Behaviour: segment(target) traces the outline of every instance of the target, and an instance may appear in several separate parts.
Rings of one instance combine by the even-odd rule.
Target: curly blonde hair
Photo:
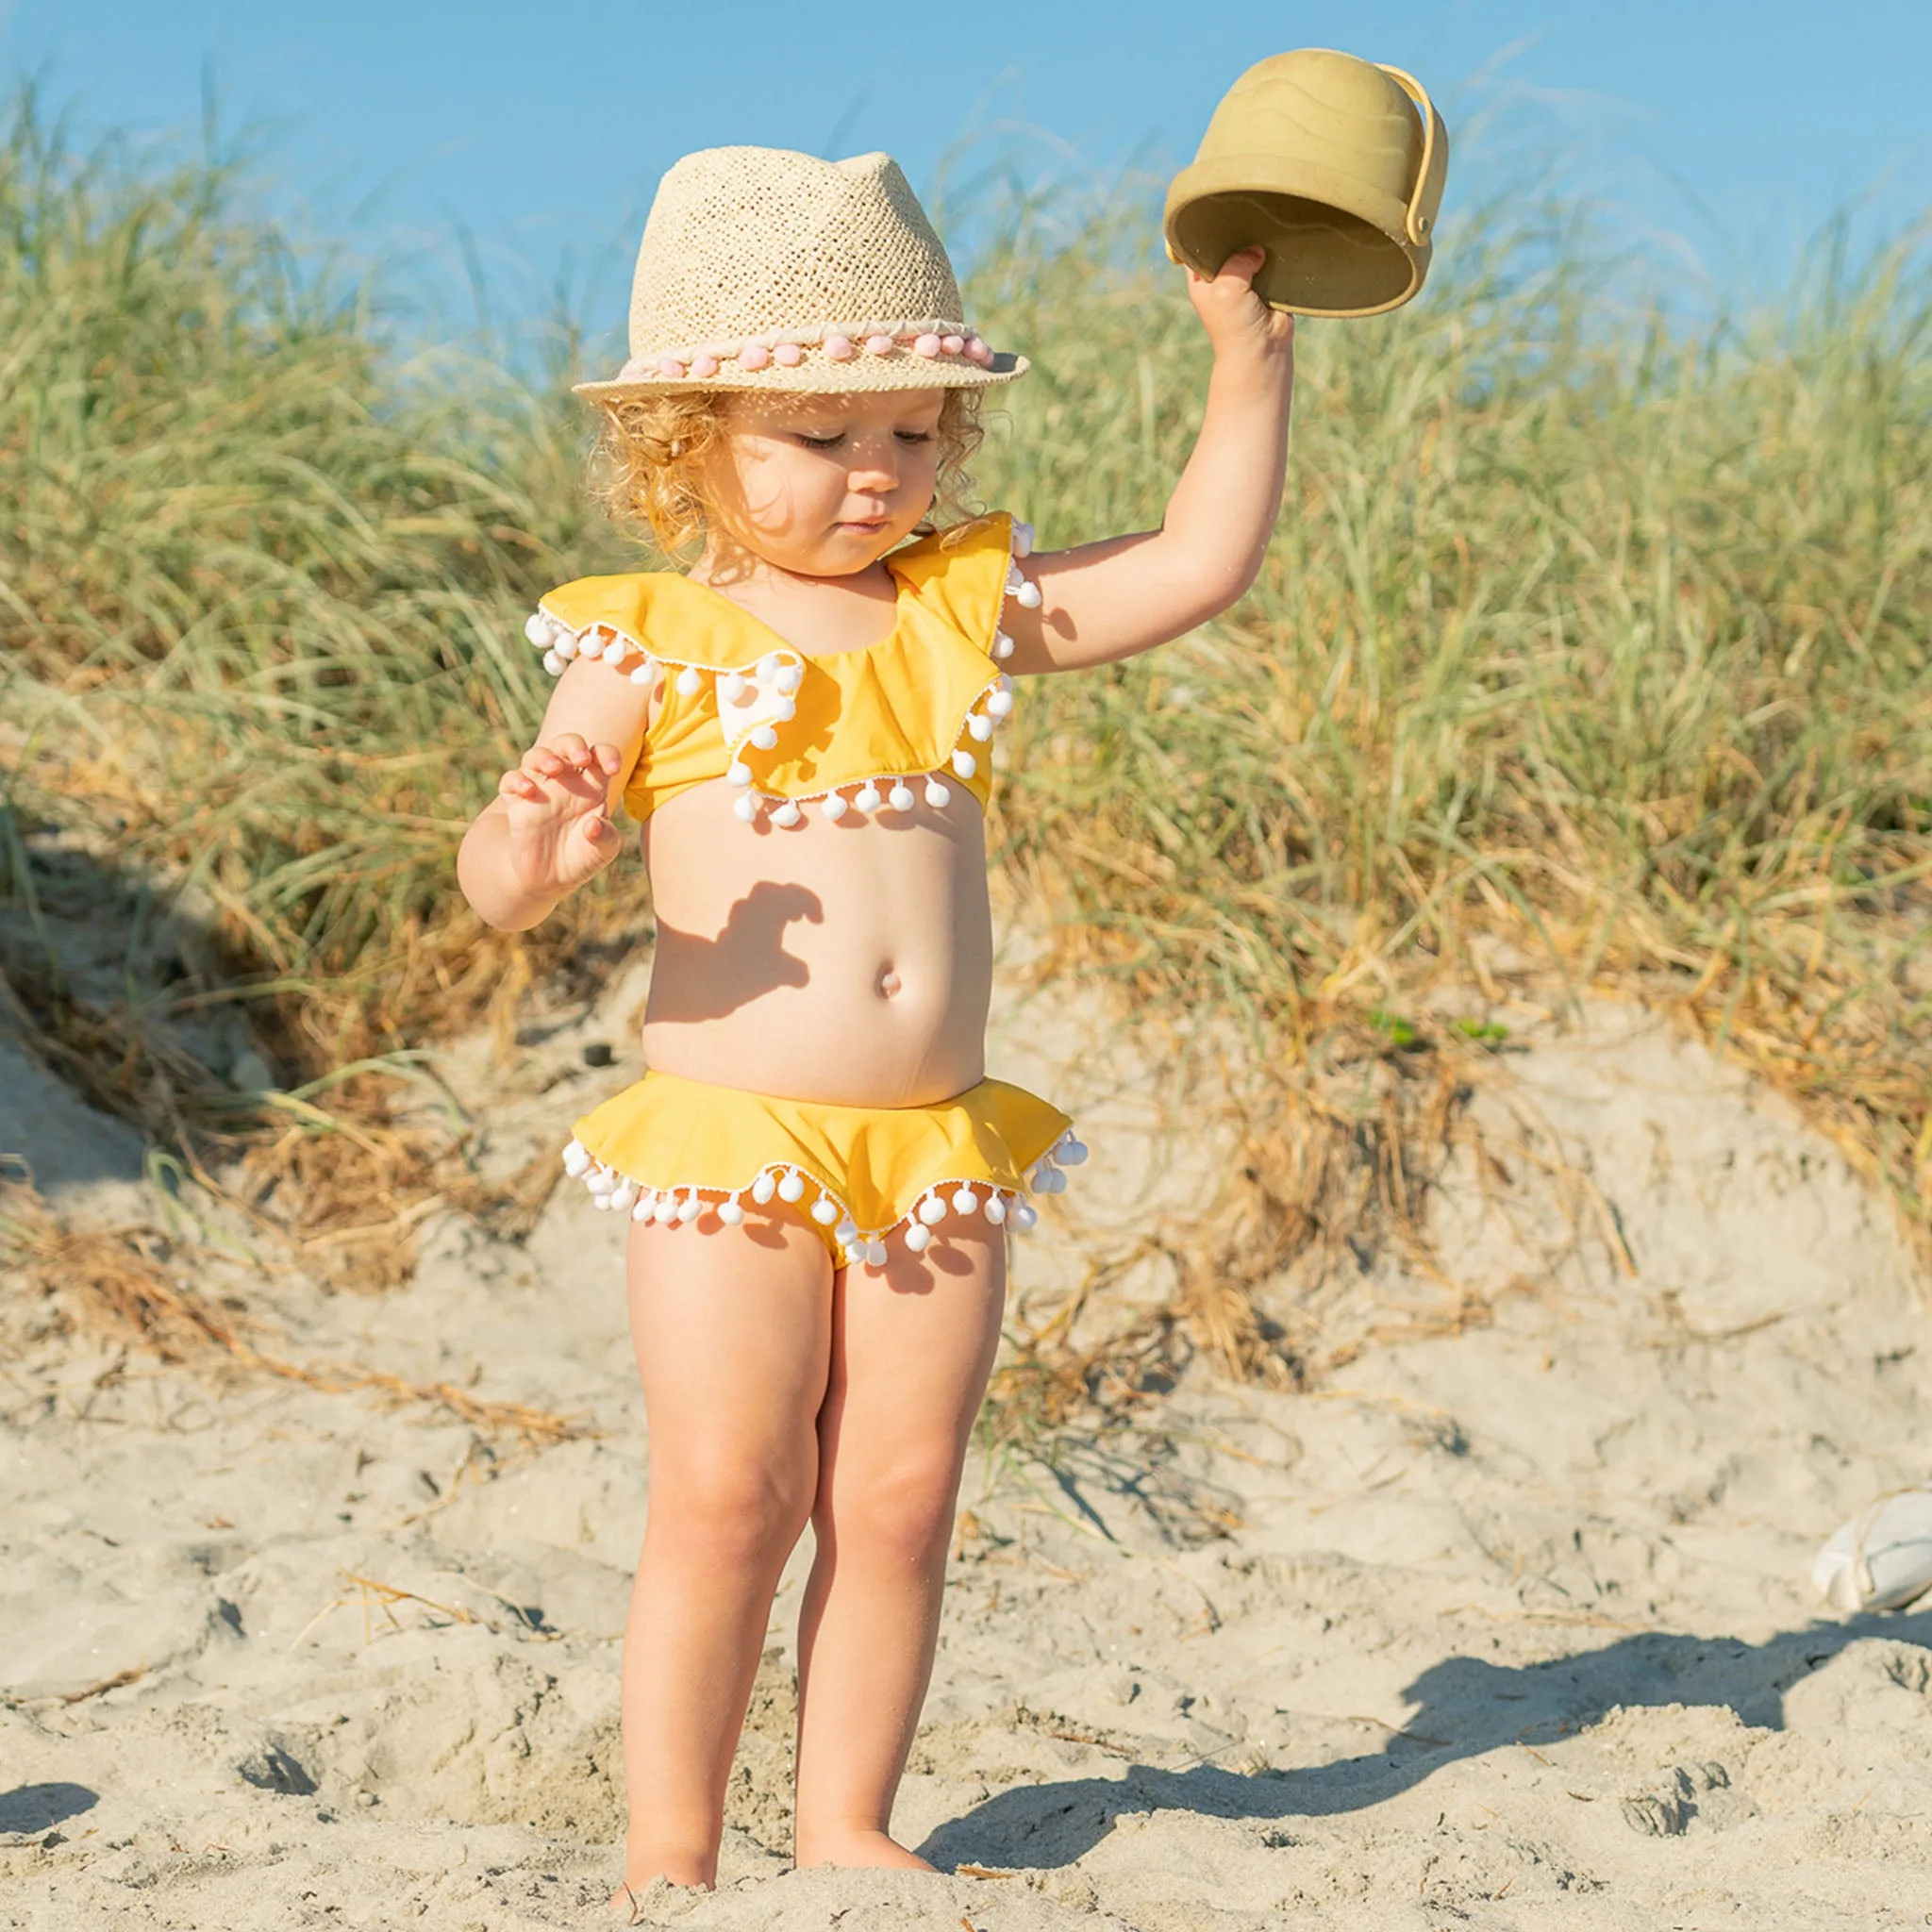
[[[598,405],[602,420],[592,458],[591,491],[606,512],[621,525],[648,530],[667,557],[691,548],[703,541],[708,508],[702,485],[708,459],[729,425],[731,393],[703,391],[638,396]],[[983,440],[978,390],[947,388],[936,428],[939,454],[934,508],[919,527],[924,534],[936,527],[933,515],[968,516],[967,498],[973,481],[966,467]]]

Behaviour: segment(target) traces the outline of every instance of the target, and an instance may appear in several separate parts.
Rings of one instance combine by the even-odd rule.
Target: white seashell
[[[776,1179],[770,1172],[762,1172],[755,1180],[751,1191],[755,1202],[759,1206],[767,1205],[773,1199],[776,1186]]]
[[[774,748],[777,742],[777,735],[775,730],[771,724],[761,724],[752,731],[749,741],[753,746],[761,750],[770,750]]]
[[[905,1244],[909,1251],[915,1254],[924,1251],[933,1240],[929,1227],[915,1222],[907,1226],[904,1237]]]
[[[524,635],[530,645],[540,650],[549,649],[554,644],[556,628],[551,619],[540,610],[527,617],[524,628]]]
[[[789,828],[799,824],[803,815],[796,802],[786,800],[773,814],[773,823],[782,827]]]
[[[1014,699],[1010,690],[1002,689],[990,693],[987,700],[988,711],[993,719],[1003,719],[1010,714],[1013,708]]]
[[[1015,600],[1024,609],[1037,609],[1042,605],[1042,593],[1036,583],[1026,581],[1013,593]]]
[[[703,1204],[698,1193],[693,1190],[676,1209],[676,1220],[683,1224],[688,1224],[696,1220],[702,1211]]]
[[[977,742],[987,742],[992,735],[993,725],[991,718],[984,713],[974,713],[967,720],[968,734]]]
[[[743,792],[733,801],[734,815],[742,822],[749,823],[758,817],[760,802],[755,793]]]
[[[617,1187],[608,1198],[608,1205],[612,1210],[628,1212],[638,1198],[639,1191],[635,1183],[626,1178]]]
[[[1090,1151],[1087,1145],[1070,1133],[1064,1136],[1054,1151],[1054,1159],[1065,1166],[1076,1166],[1087,1160]]]
[[[737,1195],[733,1194],[718,1205],[717,1211],[720,1221],[728,1225],[740,1225],[743,1219],[743,1210]]]
[[[812,1219],[822,1224],[829,1224],[837,1219],[839,1212],[838,1206],[830,1195],[823,1195],[813,1205],[810,1210]]]
[[[1008,1208],[1005,1198],[997,1192],[990,1193],[984,1210],[986,1219],[994,1225],[1002,1224],[1008,1217]]]
[[[962,749],[956,749],[951,758],[952,768],[960,779],[971,779],[977,770],[976,760],[972,754]]]
[[[1035,526],[1029,523],[1022,521],[1013,523],[1011,534],[1011,547],[1013,556],[1017,558],[1025,558],[1031,555],[1035,541]]]
[[[924,795],[927,805],[936,808],[944,807],[950,800],[950,790],[935,776],[929,779],[924,786]]]
[[[921,1202],[916,1211],[920,1220],[929,1226],[936,1224],[944,1218],[946,1208],[944,1201],[938,1194],[931,1194]]]
[[[561,1161],[566,1174],[575,1178],[583,1174],[591,1164],[591,1158],[581,1142],[574,1138],[570,1141],[562,1151]]]
[[[552,677],[560,676],[566,666],[566,661],[556,650],[552,649],[545,652],[541,660],[542,667]]]
[[[1039,1219],[1037,1211],[1026,1201],[1014,1201],[1008,1217],[1016,1230],[1023,1233],[1029,1231],[1035,1226]]]
[[[788,1171],[777,1186],[778,1197],[788,1203],[795,1203],[801,1199],[805,1190],[804,1178],[795,1171]]]
[[[826,820],[835,822],[844,817],[850,808],[847,800],[837,791],[826,795],[821,804],[821,813]]]
[[[679,673],[675,681],[675,689],[679,694],[688,697],[697,694],[702,688],[702,678],[697,670],[687,665]]]
[[[995,658],[1003,660],[1010,658],[1014,651],[1015,646],[1012,639],[1002,631],[995,635],[992,654]]]
[[[874,783],[868,781],[854,797],[852,802],[856,809],[866,814],[876,812],[882,801],[880,791]]]
[[[727,782],[736,787],[745,787],[751,784],[753,775],[750,767],[741,759],[734,759],[727,768],[726,776]]]
[[[887,800],[892,810],[902,812],[910,810],[915,803],[914,796],[909,788],[902,781],[894,784]]]
[[[722,698],[728,702],[736,702],[741,698],[747,687],[747,681],[741,673],[734,671],[724,674],[717,686]]]
[[[659,1195],[653,1211],[653,1220],[657,1224],[667,1225],[676,1218],[678,1210],[675,1196],[668,1192]]]
[[[980,1205],[979,1199],[970,1187],[962,1186],[951,1198],[951,1206],[955,1211],[962,1215],[970,1215],[977,1212]]]

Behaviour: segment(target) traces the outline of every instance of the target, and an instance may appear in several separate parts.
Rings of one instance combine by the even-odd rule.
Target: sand
[[[1198,1367],[1133,1430],[1071,1433],[1050,1457],[974,1457],[935,1683],[894,1824],[941,1874],[791,1873],[786,1862],[791,1637],[804,1555],[787,1572],[735,1780],[719,1890],[651,1890],[638,1923],[678,1927],[1249,1932],[1249,1928],[1767,1928],[1922,1926],[1932,1907],[1932,1613],[1837,1620],[1808,1593],[1814,1546],[1873,1491],[1928,1474],[1932,1348],[1924,1294],[1883,1206],[1785,1104],[1638,1008],[1600,1003],[1569,1019],[1518,1015],[1511,1055],[1478,1098],[1510,1181],[1453,1166],[1439,1211],[1442,1274],[1476,1319],[1428,1332],[1446,1289],[1371,1255],[1347,1302],[1378,1312],[1358,1357],[1307,1395],[1239,1388]],[[576,1416],[596,1432],[541,1448],[480,1435],[441,1409],[157,1364],[14,1322],[5,1373],[0,1633],[0,1926],[539,1928],[593,1924],[618,1874],[617,1635],[641,1523],[646,1445],[623,1324],[619,1226],[559,1190],[521,1245],[449,1214],[425,1226],[415,1275],[391,1296],[328,1295],[295,1272],[238,1259],[209,1288],[244,1290],[278,1352],[303,1361],[356,1361]],[[1214,1136],[1170,1132],[1182,1077],[1051,991],[1009,1011],[993,1067],[1076,1100],[1096,1153],[1017,1266],[1037,1291],[1212,1178]],[[480,1097],[493,1167],[509,1171],[630,1069],[585,1070],[583,1045],[624,1039],[635,979],[591,1010],[533,1023],[508,1074],[472,1041],[444,1057],[456,1091]],[[111,1220],[141,1199],[139,1146],[1,1048],[0,1148],[26,1148],[63,1214]],[[1592,1180],[1604,1208],[1568,1217],[1527,1178],[1557,1155]]]

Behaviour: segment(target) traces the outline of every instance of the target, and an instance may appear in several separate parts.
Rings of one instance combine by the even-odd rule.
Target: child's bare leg
[[[781,1569],[808,1517],[817,1485],[816,1419],[826,1383],[831,1311],[831,1261],[818,1234],[796,1219],[749,1217],[741,1228],[634,1226],[629,1252],[630,1314],[649,1425],[648,1521],[624,1641],[623,1742],[630,1815],[625,1878],[635,1889],[660,1874],[680,1884],[714,1883],[724,1792]]]
[[[924,1865],[887,1836],[892,1804],[930,1676],[958,1482],[969,1438],[998,1343],[1005,1288],[1004,1238],[991,1227],[974,1236],[945,1238],[917,1258],[896,1245],[887,1271],[841,1270],[835,1277],[830,1376],[819,1426],[820,1474],[813,1513],[817,1555],[801,1612],[795,1855],[798,1865]]]

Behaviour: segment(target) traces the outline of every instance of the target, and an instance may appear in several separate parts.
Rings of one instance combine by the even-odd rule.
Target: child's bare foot
[[[934,1870],[929,1862],[898,1843],[882,1830],[853,1828],[837,1828],[812,1832],[794,1856],[799,1868],[817,1866]]]
[[[715,1864],[681,1846],[645,1846],[627,1853],[625,1877],[608,1902],[609,1909],[627,1923],[634,1922],[637,1905],[659,1879],[675,1886],[710,1889],[715,1883]]]

